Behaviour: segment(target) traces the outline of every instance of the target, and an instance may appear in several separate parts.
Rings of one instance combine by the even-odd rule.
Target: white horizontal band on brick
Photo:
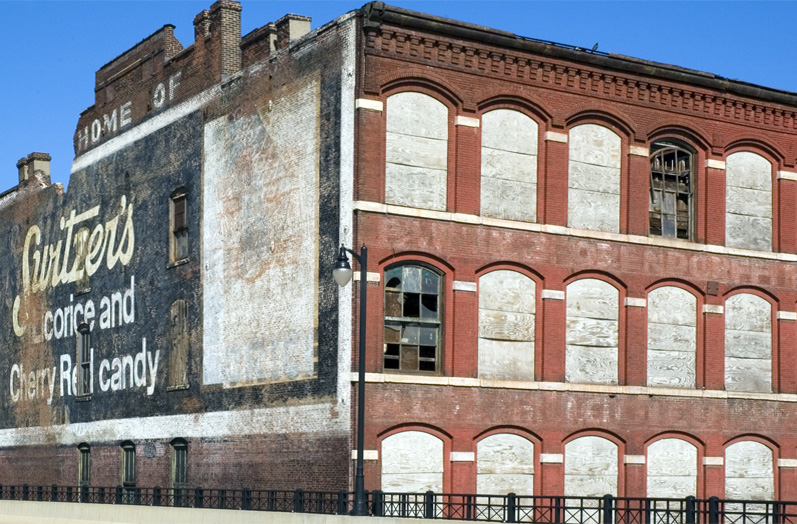
[[[547,453],[540,453],[540,463],[564,463],[564,458],[563,454]]]
[[[778,171],[777,176],[778,179],[797,181],[797,173],[795,172],[782,171]]]
[[[479,225],[516,231],[526,231],[575,238],[583,238],[613,242],[621,242],[636,245],[651,246],[677,249],[686,252],[708,253],[720,255],[742,256],[758,260],[774,260],[782,262],[797,262],[797,254],[728,247],[718,245],[697,243],[679,239],[625,234],[580,229],[548,224],[544,224],[488,217],[484,216],[428,210],[405,206],[401,206],[368,201],[352,201],[352,209],[373,213],[394,215],[400,217],[409,217],[471,225]]]
[[[366,461],[371,460],[369,461],[374,461],[378,460],[379,455],[378,450],[363,450],[363,460]],[[357,457],[357,449],[351,451],[351,459],[356,461]]]
[[[797,312],[783,311],[777,311],[776,314],[776,319],[779,320],[797,321]]]
[[[643,455],[624,455],[624,464],[646,464],[646,457]]]
[[[642,298],[638,298],[626,297],[624,302],[626,307],[642,307],[642,308],[646,307],[646,299]]]
[[[462,116],[457,115],[455,119],[455,125],[460,126],[478,128],[480,127],[480,120],[477,118]]]
[[[630,146],[629,151],[630,155],[637,156],[648,157],[649,155],[649,149],[645,147],[637,146]]]
[[[724,307],[721,305],[704,304],[702,310],[704,314],[724,314]]]
[[[477,285],[475,282],[461,281],[453,281],[452,286],[454,291],[477,292]]]
[[[450,462],[475,462],[475,452],[450,452]]]
[[[777,464],[778,468],[797,468],[797,459],[778,459]]]
[[[703,465],[706,466],[722,466],[724,463],[724,458],[722,457],[703,457]]]
[[[568,143],[568,136],[567,134],[550,131],[545,133],[545,140],[550,141],[564,143]]]
[[[382,112],[383,110],[383,102],[377,100],[373,100],[361,98],[355,100],[355,109],[365,109]]]
[[[367,282],[380,282],[381,278],[380,273],[372,272],[367,272]],[[359,271],[354,271],[352,277],[353,281],[360,281],[360,275]]]
[[[559,300],[565,300],[565,291],[561,290],[543,289],[541,293],[542,299]]]
[[[706,166],[709,168],[721,170],[725,170],[726,169],[726,165],[725,161],[723,161],[712,159],[708,159],[706,162]]]

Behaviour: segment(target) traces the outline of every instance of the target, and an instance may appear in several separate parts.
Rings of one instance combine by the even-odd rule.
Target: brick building
[[[37,152],[19,161],[20,184],[0,196],[0,219],[11,225],[0,245],[0,278],[6,290],[0,375],[9,387],[0,390],[0,482],[234,486],[321,489],[347,488],[351,482],[357,295],[350,287],[339,290],[330,277],[338,245],[368,246],[366,489],[453,492],[797,499],[797,360],[796,95],[683,68],[560,45],[374,3],[309,32],[309,19],[291,14],[240,37],[240,5],[221,0],[194,18],[195,42],[184,49],[167,25],[97,71],[95,104],[79,116],[69,192],[49,183],[48,156]]]

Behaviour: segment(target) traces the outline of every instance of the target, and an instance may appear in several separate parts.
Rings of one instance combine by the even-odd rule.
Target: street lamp
[[[357,450],[355,484],[355,497],[352,515],[359,516],[367,516],[367,505],[365,499],[363,466],[364,444],[365,387],[365,357],[366,323],[367,275],[367,248],[362,245],[359,256],[353,251],[341,245],[337,261],[333,270],[333,277],[337,284],[342,287],[348,283],[353,275],[346,253],[350,254],[360,263],[360,304],[359,327],[358,378],[357,427]]]

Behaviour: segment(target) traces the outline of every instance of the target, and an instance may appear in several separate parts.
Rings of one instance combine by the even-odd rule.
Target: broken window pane
[[[416,293],[404,293],[404,312],[403,316],[411,318],[420,318],[420,295]]]
[[[403,271],[403,291],[417,293],[421,291],[421,267],[404,266]]]
[[[692,153],[683,145],[661,141],[652,144],[650,162],[650,185],[649,230],[650,235],[663,236],[672,238],[691,239],[694,225],[694,210],[692,164]]]

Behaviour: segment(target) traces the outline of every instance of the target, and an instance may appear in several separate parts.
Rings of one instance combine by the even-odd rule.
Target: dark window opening
[[[91,395],[91,347],[91,340],[89,324],[83,323],[78,326],[78,331],[76,339],[77,347],[77,396],[85,396]]]
[[[172,487],[174,491],[174,506],[183,506],[187,504],[188,498],[188,455],[187,442],[183,439],[178,438],[172,441],[171,445],[172,449]]]
[[[90,453],[90,446],[87,444],[80,444],[78,447],[79,454],[78,473],[78,485],[81,487],[86,486],[86,487],[90,486],[90,470],[91,466]]]
[[[136,488],[136,449],[134,443],[127,441],[121,445],[122,453],[122,476],[123,502],[133,504],[137,503],[138,497],[138,491]]]
[[[179,193],[172,196],[171,201],[171,256],[172,262],[177,262],[188,258],[188,237],[187,214],[187,195],[184,193]]]
[[[440,371],[440,336],[441,322],[440,307],[442,278],[435,272],[423,266],[405,265],[389,269],[385,275],[385,309],[383,367],[387,370],[434,373]]]
[[[692,240],[694,227],[694,194],[693,153],[676,143],[657,142],[651,147],[650,164],[650,190],[649,225],[650,235]]]

